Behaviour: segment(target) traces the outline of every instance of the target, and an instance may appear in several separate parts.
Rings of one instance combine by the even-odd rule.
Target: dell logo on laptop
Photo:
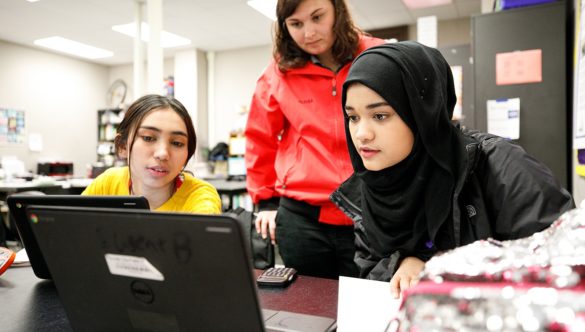
[[[148,304],[152,303],[154,300],[154,295],[152,290],[146,283],[142,281],[136,280],[131,283],[131,292],[135,299],[136,299],[141,302]]]

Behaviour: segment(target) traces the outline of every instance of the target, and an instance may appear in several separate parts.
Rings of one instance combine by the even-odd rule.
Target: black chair
[[[7,247],[7,243],[6,241],[7,235],[9,231],[4,221],[2,214],[0,214],[0,247]]]

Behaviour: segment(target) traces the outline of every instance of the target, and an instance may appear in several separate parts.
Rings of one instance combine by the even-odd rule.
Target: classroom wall
[[[215,59],[213,75],[213,105],[214,109],[210,111],[209,116],[214,117],[215,121],[211,121],[214,127],[211,131],[214,133],[209,142],[211,147],[222,141],[226,143],[233,125],[241,123],[238,113],[242,106],[248,108],[256,85],[256,81],[267,65],[272,57],[272,45],[261,46],[220,52],[215,52],[214,60]]]
[[[241,122],[238,112],[243,107],[248,107],[258,78],[272,57],[272,44],[226,51],[213,52],[213,63],[210,74],[214,77],[210,81],[213,100],[198,104],[198,110],[207,111],[207,115],[211,118],[209,122],[209,135],[208,140],[200,140],[204,147],[211,148],[221,141],[226,142],[233,127]],[[470,19],[455,19],[457,20],[439,21],[438,32],[439,47],[445,46],[470,44]],[[109,83],[120,78],[127,82],[129,95],[126,100],[130,102],[134,99],[132,95],[133,87],[132,64],[110,67]],[[166,58],[164,65],[164,76],[173,75],[173,58]],[[416,41],[416,25],[411,25],[409,29],[409,38]],[[209,64],[201,57],[201,61],[198,66],[205,66]],[[199,73],[204,73],[205,67],[201,67]]]
[[[459,19],[438,21],[437,34],[437,39],[438,47],[444,47],[462,45],[471,43],[471,31],[470,18],[463,18]],[[413,40],[417,40],[417,24],[409,25],[409,39]]]
[[[41,153],[33,153],[17,149],[7,150],[5,146],[0,147],[1,155],[9,152],[25,159],[29,168],[36,167],[37,158],[47,155],[58,155],[57,157],[75,161],[76,175],[85,175],[84,165],[95,161],[96,131],[96,110],[105,107],[105,94],[112,81],[122,78],[128,86],[126,102],[131,103],[135,98],[133,94],[133,65],[129,64],[108,67],[90,63],[80,60],[3,42],[0,46],[0,106],[25,107],[33,130],[43,126],[46,149]],[[211,93],[206,103],[197,103],[198,111],[204,112],[209,118],[209,135],[207,143],[209,149],[221,141],[227,141],[234,124],[242,123],[238,111],[243,107],[248,107],[254,90],[257,79],[271,59],[272,53],[272,44],[260,46],[226,51],[213,52],[213,64],[207,76],[214,78],[209,81]],[[439,47],[470,43],[469,19],[439,21],[438,33]],[[79,123],[75,129],[80,135],[73,141],[89,148],[82,150],[51,148],[52,145],[59,146],[58,142],[66,142],[65,134],[53,129],[61,126],[46,127],[41,124],[61,122],[61,119],[72,119]],[[41,66],[48,67],[44,72],[45,88],[41,87],[30,90],[22,72],[27,68]],[[41,111],[50,107],[52,103],[42,102],[43,94],[50,97],[63,95],[68,97],[55,98],[54,105],[60,100],[67,100],[67,104],[59,107],[62,116],[55,117]],[[59,88],[60,94],[46,92],[64,86],[52,83],[65,73],[77,76],[76,82]],[[165,58],[163,71],[164,77],[174,74],[174,57]],[[416,39],[416,24],[409,28],[410,39]],[[202,56],[198,65],[205,67],[209,65]],[[63,67],[61,75],[55,72],[58,67]],[[205,70],[199,70],[198,75],[207,74]],[[18,89],[14,88],[16,81],[22,87]],[[43,85],[37,79],[34,86]],[[47,140],[49,134],[57,138]],[[91,97],[78,98],[89,93]],[[85,114],[82,122],[79,114]],[[79,113],[78,109],[84,109],[83,113]],[[207,141],[201,137],[201,143]]]
[[[25,110],[26,132],[42,134],[43,146],[42,152],[30,152],[27,144],[13,145],[0,145],[0,156],[13,155],[25,162],[26,168],[36,172],[37,161],[43,159],[62,161],[73,161],[75,176],[85,176],[87,172],[86,166],[96,160],[97,128],[97,109],[104,106],[108,82],[109,69],[104,66],[73,58],[26,47],[0,40],[0,106]]]
[[[109,66],[108,79],[108,86],[116,80],[121,78],[127,85],[127,94],[125,99],[125,103],[129,105],[136,99],[133,94],[134,94],[133,76],[133,64],[125,64],[121,65]],[[163,64],[163,77],[165,78],[169,76],[174,75],[174,60],[171,56],[170,58],[165,58]],[[162,93],[163,83],[161,80],[161,91]]]

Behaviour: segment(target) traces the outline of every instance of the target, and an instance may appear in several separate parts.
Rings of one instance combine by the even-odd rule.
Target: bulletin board
[[[488,123],[487,100],[520,99],[519,138],[511,141],[521,146],[530,154],[548,166],[564,188],[571,189],[571,161],[570,147],[572,131],[570,125],[571,105],[567,99],[571,86],[567,72],[569,59],[567,33],[568,20],[567,5],[564,1],[501,11],[472,17],[474,66],[475,75],[475,118],[478,131],[487,131]],[[519,52],[533,52],[537,50],[541,55],[541,79],[530,79],[518,84],[497,84],[497,60],[499,54]],[[518,53],[523,56],[529,53]]]
[[[0,107],[0,145],[25,144],[25,111],[16,109],[8,108],[4,108]]]

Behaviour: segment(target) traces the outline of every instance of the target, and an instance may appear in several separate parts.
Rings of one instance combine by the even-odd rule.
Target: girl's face
[[[171,187],[186,163],[188,154],[188,136],[186,126],[182,118],[171,108],[155,109],[145,116],[142,122],[136,129],[136,135],[131,134],[125,149],[121,151],[120,156],[127,159],[130,166],[132,181],[132,186],[135,194],[142,194],[154,190],[172,190]],[[129,158],[127,152],[132,148]],[[131,140],[134,135],[134,145]]]
[[[330,0],[303,0],[292,14],[284,20],[288,31],[295,43],[304,51],[317,57],[330,55],[332,47],[335,41],[335,35],[333,31],[333,26],[335,22],[335,10]]]
[[[409,155],[414,143],[413,133],[392,107],[375,91],[360,83],[354,83],[347,89],[345,111],[349,119],[349,129],[353,143],[361,158],[366,169],[373,171],[378,171],[397,164]]]

